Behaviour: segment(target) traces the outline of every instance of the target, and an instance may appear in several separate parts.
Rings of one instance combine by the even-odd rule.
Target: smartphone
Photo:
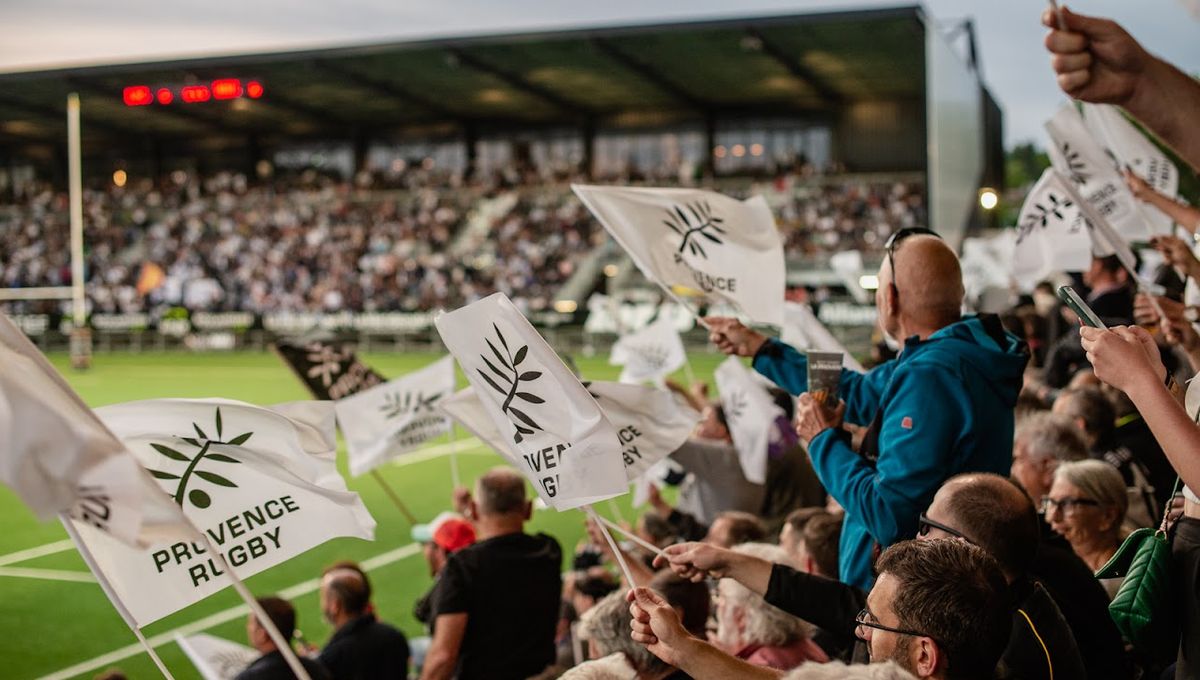
[[[1066,305],[1074,311],[1084,325],[1102,329],[1108,328],[1095,313],[1070,286],[1063,286],[1058,289],[1058,296]]]

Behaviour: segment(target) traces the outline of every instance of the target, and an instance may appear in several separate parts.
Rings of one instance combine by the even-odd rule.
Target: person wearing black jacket
[[[266,629],[252,612],[247,621],[247,635],[252,646],[262,655],[236,676],[234,680],[294,680],[295,676],[282,653],[277,647]],[[296,611],[289,601],[276,597],[257,598],[258,604],[270,619],[284,639],[291,640],[295,633]],[[312,680],[331,680],[331,676],[327,670],[319,661],[303,656],[298,656],[299,661]]]
[[[925,515],[921,519],[918,540],[952,537],[980,546],[997,560],[1009,584],[1013,607],[1011,636],[1000,663],[999,678],[1082,680],[1088,677],[1074,636],[1047,590],[1029,575],[1038,542],[1037,515],[1027,494],[1007,479],[997,475],[974,473],[951,478],[940,488]],[[729,577],[764,595],[767,602],[830,632],[843,632],[842,642],[854,644],[855,614],[866,604],[866,593],[843,583],[799,572],[792,568],[693,543],[670,546],[659,563],[668,563],[678,574]],[[863,645],[855,645],[851,659],[865,660]]]
[[[370,586],[363,573],[350,568],[341,567],[328,570],[322,578],[320,590],[320,605],[324,616],[335,628],[335,632],[317,657],[338,680],[380,680],[407,676],[409,648],[406,637],[396,628],[377,620],[370,607]]]

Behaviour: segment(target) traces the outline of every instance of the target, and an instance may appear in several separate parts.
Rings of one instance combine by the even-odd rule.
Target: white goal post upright
[[[71,272],[71,286],[30,287],[22,288],[0,288],[0,301],[11,300],[72,300],[71,362],[74,367],[81,369],[89,367],[91,359],[91,336],[86,324],[86,307],[84,279],[82,193],[80,102],[78,93],[69,93],[66,101],[67,117],[69,216]]]

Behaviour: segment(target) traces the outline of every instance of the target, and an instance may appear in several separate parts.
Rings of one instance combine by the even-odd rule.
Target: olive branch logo
[[[1075,205],[1068,197],[1059,197],[1053,192],[1047,192],[1046,199],[1034,204],[1034,209],[1019,226],[1017,244],[1021,243],[1037,226],[1045,230],[1052,222],[1057,223],[1066,219],[1065,210]]]
[[[724,219],[714,214],[707,200],[686,204],[687,212],[677,205],[667,210],[668,218],[662,222],[682,238],[677,253],[682,254],[686,248],[694,255],[708,258],[700,238],[718,245],[723,244],[723,240],[717,235],[726,233],[722,226]]]
[[[630,349],[648,369],[660,369],[665,366],[669,357],[669,349],[660,345],[651,344],[635,346]]]
[[[1078,151],[1072,150],[1069,142],[1064,142],[1062,148],[1062,153],[1066,161],[1069,174],[1071,181],[1078,185],[1085,185],[1090,178],[1090,174],[1086,172],[1087,166],[1083,161]]]
[[[396,392],[385,395],[385,404],[379,407],[379,411],[385,414],[386,418],[390,420],[408,413],[419,414],[422,410],[433,412],[437,401],[444,396],[441,392],[435,393],[425,398],[421,390],[415,393],[411,392],[400,393]]]
[[[537,395],[520,389],[522,384],[531,382],[543,376],[541,371],[533,370],[521,372],[518,368],[527,356],[528,346],[522,346],[513,353],[498,326],[493,323],[493,328],[500,345],[505,349],[503,354],[490,339],[484,338],[498,364],[494,363],[484,354],[479,355],[494,377],[481,369],[476,369],[485,382],[505,398],[500,409],[508,416],[515,429],[514,443],[521,443],[525,436],[544,429],[522,410],[513,405],[515,398],[534,405],[546,403],[544,399]],[[507,388],[501,384],[508,384]]]
[[[179,480],[172,497],[174,501],[182,507],[185,494],[188,501],[197,508],[203,509],[211,506],[211,498],[208,492],[197,488],[187,489],[194,476],[219,487],[237,488],[237,484],[221,475],[198,468],[203,460],[235,464],[241,464],[239,460],[224,454],[210,450],[213,445],[230,446],[240,446],[252,437],[253,432],[247,432],[222,442],[223,426],[220,408],[216,406],[215,415],[215,425],[216,439],[210,439],[197,423],[193,423],[193,427],[198,437],[177,437],[187,444],[199,450],[192,458],[174,448],[152,442],[151,447],[166,458],[175,461],[188,463],[187,467],[181,475],[161,470],[151,469],[147,470],[156,478],[163,480]]]

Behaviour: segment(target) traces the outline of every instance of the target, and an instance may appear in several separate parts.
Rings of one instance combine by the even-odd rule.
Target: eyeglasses
[[[1059,499],[1055,499],[1048,496],[1042,496],[1041,503],[1042,510],[1045,515],[1050,515],[1054,514],[1056,508],[1060,508],[1065,514],[1069,514],[1081,507],[1089,506],[1096,507],[1102,505],[1097,501],[1092,499],[1067,497]]]
[[[855,634],[860,640],[867,640],[861,632],[861,628],[870,628],[890,632],[895,634],[919,637],[932,637],[920,632],[886,626],[875,621],[873,615],[864,607],[855,618],[856,625]]]
[[[896,250],[901,242],[908,237],[918,235],[931,235],[941,237],[934,231],[924,227],[907,227],[894,232],[885,243],[885,249],[889,263],[891,274],[891,285],[897,296],[899,291],[896,287],[896,267],[894,259]]]
[[[920,537],[928,535],[931,529],[937,529],[952,536],[966,541],[972,543],[971,539],[966,536],[959,531],[931,519],[925,515],[921,514],[918,521],[918,529],[917,533]]]

